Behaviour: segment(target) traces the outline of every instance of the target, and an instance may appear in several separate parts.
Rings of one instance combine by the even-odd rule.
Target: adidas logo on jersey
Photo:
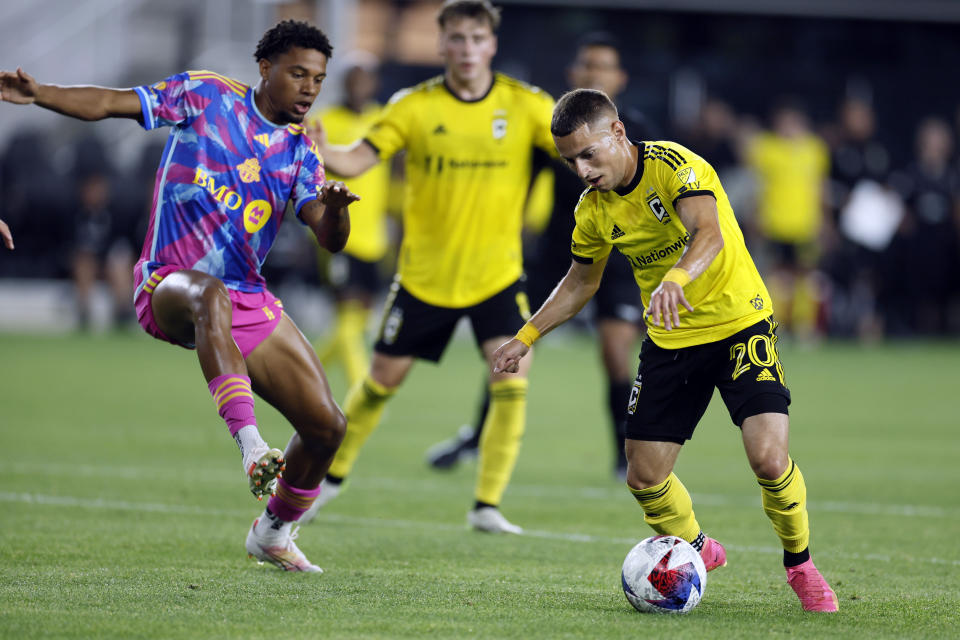
[[[255,140],[265,147],[269,147],[269,136],[265,133],[254,136],[254,140]]]
[[[447,132],[443,124],[440,124],[434,129],[432,133],[436,135],[439,134],[446,134]]]
[[[764,368],[757,377],[755,381],[775,381],[775,377],[771,373],[768,368]]]
[[[611,236],[611,241],[622,237],[626,235],[619,227],[619,226],[615,224],[612,231]]]

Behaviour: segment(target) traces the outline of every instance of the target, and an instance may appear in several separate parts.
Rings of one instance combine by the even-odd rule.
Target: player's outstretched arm
[[[14,245],[12,235],[7,224],[2,220],[0,220],[0,238],[2,238],[3,242],[7,249],[14,250]]]
[[[326,181],[321,189],[319,198],[304,205],[300,215],[314,233],[320,246],[334,253],[343,249],[349,236],[350,230],[350,222],[348,208],[349,203],[358,201],[360,197],[353,193],[341,181]]]
[[[113,89],[91,86],[62,86],[47,84],[40,84],[30,75],[19,68],[14,72],[4,71],[0,72],[0,100],[16,104],[34,104],[65,115],[88,121],[104,119],[110,117],[121,117],[142,120],[142,112],[139,99],[133,89]]]
[[[500,346],[494,354],[494,372],[514,373],[518,371],[520,361],[529,351],[532,342],[568,320],[578,313],[596,292],[600,284],[607,257],[593,264],[584,264],[573,261],[569,270],[541,307],[514,338]]]
[[[344,177],[355,177],[362,174],[380,162],[378,154],[370,144],[363,140],[359,140],[348,146],[330,145],[327,140],[326,134],[319,119],[315,119],[307,131],[309,136],[317,145],[327,170]]]
[[[645,314],[658,326],[663,326],[668,331],[679,325],[679,305],[684,306],[689,312],[694,310],[684,295],[683,288],[686,284],[700,276],[710,265],[724,246],[715,199],[711,196],[695,196],[678,200],[677,212],[691,238],[684,253],[672,269],[667,272],[660,284],[651,294],[650,303]]]

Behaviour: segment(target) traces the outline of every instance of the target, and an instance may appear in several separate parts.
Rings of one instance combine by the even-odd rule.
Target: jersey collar
[[[474,99],[468,100],[462,98],[451,88],[447,82],[446,75],[443,76],[443,87],[457,100],[466,103],[476,103],[484,100],[491,92],[498,79],[498,75],[495,71],[492,75],[490,86],[484,94]]]
[[[629,184],[623,187],[615,188],[614,192],[621,196],[625,196],[632,192],[639,184],[643,176],[644,163],[643,161],[645,150],[645,146],[642,141],[632,140],[631,143],[638,148],[637,169],[633,178]]]

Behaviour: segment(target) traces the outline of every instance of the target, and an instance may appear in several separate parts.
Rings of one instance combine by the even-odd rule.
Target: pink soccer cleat
[[[700,554],[705,566],[707,572],[711,571],[716,568],[727,565],[725,548],[719,542],[714,539],[709,537],[705,537],[705,541]]]
[[[796,593],[805,611],[828,612],[836,612],[838,608],[838,600],[836,595],[810,559],[799,565],[786,568],[788,583]]]

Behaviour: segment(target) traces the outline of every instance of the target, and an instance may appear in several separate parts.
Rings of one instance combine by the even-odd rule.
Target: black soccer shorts
[[[776,347],[776,322],[767,318],[725,339],[710,343],[677,349],[666,349],[656,346],[648,336],[641,346],[639,371],[629,397],[626,435],[628,439],[682,443],[691,438],[712,397],[714,388],[718,389],[734,423],[740,427],[746,418],[763,413],[787,413],[791,394],[784,382],[783,370]]]
[[[438,363],[452,336],[458,322],[463,317],[469,318],[478,348],[488,340],[495,337],[512,337],[523,325],[530,315],[529,305],[522,281],[518,280],[503,290],[478,304],[463,308],[451,308],[435,306],[418,299],[396,282],[392,285],[385,305],[383,318],[374,350],[387,355],[400,356],[411,356]]]

